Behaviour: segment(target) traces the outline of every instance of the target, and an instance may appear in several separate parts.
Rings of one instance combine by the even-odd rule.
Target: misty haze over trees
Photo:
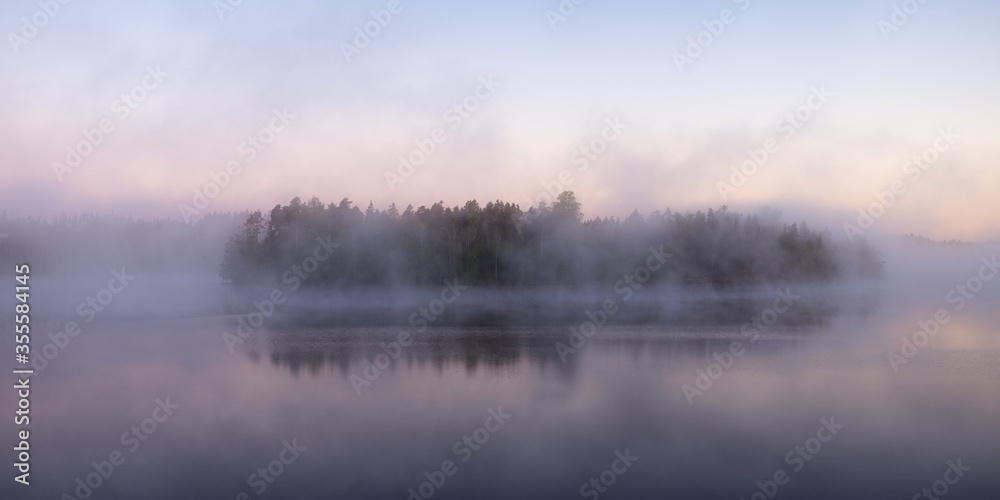
[[[217,272],[222,250],[231,233],[246,219],[248,212],[234,213],[209,213],[191,225],[176,219],[144,219],[130,216],[89,214],[63,215],[49,219],[36,217],[10,217],[0,212],[0,262],[6,270],[21,262],[12,259],[28,257],[35,274],[69,277],[90,274],[105,274],[109,269],[125,267],[134,271],[173,274],[178,273],[211,276]]]
[[[669,254],[661,268],[652,273],[650,283],[731,285],[788,282],[822,282],[840,278],[870,278],[882,275],[881,253],[866,242],[834,242],[827,231],[817,232],[803,223],[782,224],[777,212],[765,210],[760,215],[745,215],[722,209],[696,213],[664,211],[644,216],[635,211],[625,219],[600,217],[583,221],[579,203],[569,190],[550,206],[544,203],[525,212],[516,205],[498,200],[481,207],[475,199],[460,207],[444,207],[443,202],[399,211],[394,204],[381,212],[371,204],[363,211],[346,198],[337,204],[324,205],[317,197],[304,204],[296,197],[286,206],[277,205],[267,216],[253,211],[226,246],[219,276],[238,285],[305,276],[309,285],[324,287],[406,285],[439,285],[446,279],[457,279],[464,284],[507,287],[553,285],[580,286],[610,284],[645,264],[652,251]]]

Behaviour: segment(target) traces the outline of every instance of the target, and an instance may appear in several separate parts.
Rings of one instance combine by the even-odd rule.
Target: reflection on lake
[[[1000,356],[995,295],[985,296],[955,316],[934,339],[894,374],[885,355],[944,301],[913,300],[901,290],[886,304],[868,309],[831,308],[780,321],[755,341],[742,331],[743,320],[650,326],[624,325],[610,321],[563,361],[554,346],[569,342],[569,326],[442,326],[418,333],[407,327],[278,327],[256,334],[229,354],[221,333],[235,331],[235,317],[93,324],[33,380],[31,496],[7,484],[0,491],[2,498],[58,498],[93,490],[92,498],[404,498],[431,492],[440,499],[669,498],[739,499],[770,490],[780,498],[910,498],[947,477],[952,498],[988,498],[1000,491],[994,471],[1000,463]],[[78,489],[117,450],[123,459],[96,488]],[[413,344],[394,346],[401,330],[412,334]],[[179,407],[167,415],[156,407],[167,399]],[[959,459],[968,472],[944,474]],[[620,456],[636,457],[626,468]],[[700,392],[685,394],[685,384]]]

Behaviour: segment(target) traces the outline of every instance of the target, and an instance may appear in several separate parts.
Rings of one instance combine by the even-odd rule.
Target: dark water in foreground
[[[1000,493],[1000,343],[996,294],[984,292],[960,312],[938,292],[915,298],[903,290],[886,290],[890,298],[870,314],[844,310],[805,326],[782,326],[753,341],[737,325],[623,326],[610,322],[563,362],[554,344],[568,341],[568,327],[440,327],[418,334],[387,367],[355,388],[370,362],[385,363],[379,343],[395,341],[400,327],[290,328],[261,332],[229,353],[221,333],[234,331],[234,317],[93,323],[32,380],[32,485],[27,489],[12,482],[11,468],[0,492],[2,498],[84,498],[82,483],[98,484],[95,466],[108,474],[88,497],[96,499],[263,498],[408,498],[410,488],[428,494],[440,499],[677,498],[763,498],[762,488],[777,498],[912,498],[926,488],[947,489],[946,498],[997,498]],[[949,324],[895,373],[886,356],[940,307],[953,313]],[[698,370],[709,370],[717,378],[701,380],[702,395],[686,396],[684,384],[698,388]],[[3,443],[12,449],[13,425],[3,425]],[[740,341],[742,356],[729,356],[734,339]],[[593,477],[597,486],[580,490]],[[729,368],[710,367],[718,359]]]

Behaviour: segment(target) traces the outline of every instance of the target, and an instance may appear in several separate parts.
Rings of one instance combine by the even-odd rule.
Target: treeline
[[[881,254],[866,242],[834,244],[827,232],[816,232],[803,223],[783,224],[775,211],[750,216],[731,212],[725,207],[705,212],[655,212],[645,217],[634,211],[629,217],[582,220],[580,205],[572,192],[563,192],[552,206],[541,204],[526,211],[500,200],[481,206],[474,199],[461,207],[445,207],[443,202],[399,211],[394,204],[382,211],[370,204],[364,212],[347,199],[325,206],[317,197],[304,204],[296,197],[286,206],[276,205],[266,217],[260,212],[251,213],[226,245],[219,276],[240,285],[263,280],[304,280],[308,285],[324,287],[406,285],[440,285],[444,280],[457,279],[463,284],[492,286],[609,285],[646,264],[652,248],[671,255],[651,275],[651,283],[731,285],[799,281],[826,281],[841,277],[875,277],[882,273]]]

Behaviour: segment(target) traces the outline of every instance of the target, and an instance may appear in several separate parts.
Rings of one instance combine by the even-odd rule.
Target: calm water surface
[[[235,331],[235,317],[93,323],[32,380],[32,485],[29,491],[5,479],[2,498],[82,498],[89,489],[94,499],[263,498],[412,498],[411,490],[441,499],[676,498],[763,498],[762,488],[780,498],[911,498],[926,488],[948,486],[948,498],[997,498],[1000,493],[1000,340],[996,334],[996,295],[982,295],[961,312],[935,294],[915,298],[905,290],[886,290],[889,299],[870,309],[845,308],[801,324],[779,325],[753,342],[736,323],[651,326],[607,325],[563,362],[554,345],[568,342],[569,327],[438,327],[416,335],[383,370],[376,372],[368,363],[386,364],[380,344],[395,341],[400,327],[266,328],[230,353],[221,334]],[[939,307],[953,312],[953,319],[896,374],[886,356]],[[96,488],[80,487],[97,468],[109,473]],[[741,342],[740,356],[729,355],[734,340]],[[946,474],[950,463],[971,469]],[[116,451],[119,464],[109,470],[106,463]],[[2,438],[13,447],[9,423]],[[594,477],[597,486],[580,489]]]

